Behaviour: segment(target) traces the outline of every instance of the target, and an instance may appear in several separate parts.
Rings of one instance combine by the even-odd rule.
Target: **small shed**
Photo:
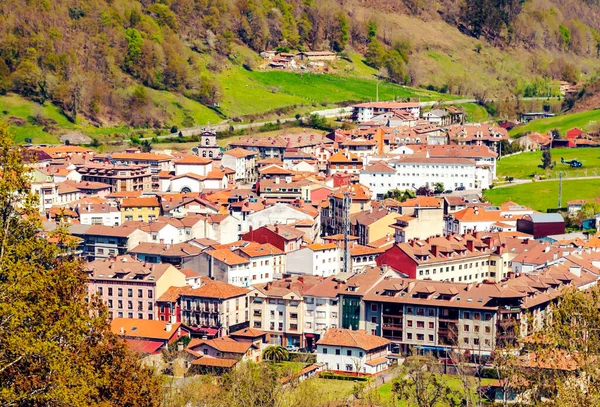
[[[558,213],[535,213],[531,214],[525,215],[522,218],[517,220],[517,231],[532,235],[536,239],[548,236],[549,235],[557,235],[565,233],[565,222],[562,216]]]

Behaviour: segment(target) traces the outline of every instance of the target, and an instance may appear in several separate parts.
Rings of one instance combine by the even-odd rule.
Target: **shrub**
[[[368,381],[368,377],[358,376],[352,376],[332,373],[330,372],[322,372],[319,376],[320,378],[333,380],[354,381],[359,381],[364,382]]]

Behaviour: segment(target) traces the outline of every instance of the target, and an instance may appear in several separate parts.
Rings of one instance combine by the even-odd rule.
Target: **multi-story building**
[[[349,157],[355,156],[362,160],[365,157],[373,155],[377,153],[377,148],[376,141],[371,139],[371,140],[360,137],[358,138],[350,139],[343,141],[339,143],[339,148],[347,152],[351,156]]]
[[[77,211],[79,215],[80,224],[89,225],[119,226],[121,223],[121,213],[117,207],[108,203],[104,203],[102,204],[87,204],[78,206]]]
[[[257,152],[246,150],[242,148],[235,148],[224,152],[221,160],[222,166],[235,170],[234,179],[239,182],[248,183],[253,183],[257,181],[256,160]]]
[[[82,175],[82,182],[90,181],[91,182],[97,182],[111,185],[112,192],[133,191],[152,191],[152,176],[149,166],[144,164],[134,165],[122,165],[91,163],[76,165],[76,171]]]
[[[298,250],[287,253],[286,258],[286,273],[297,274],[305,274],[317,276],[328,277],[339,273],[341,268],[340,257],[341,256],[339,247],[335,243],[321,244],[316,243],[307,245]]]
[[[323,280],[319,277],[309,276],[292,276],[265,284],[254,285],[254,289],[250,294],[251,301],[250,328],[260,329],[269,333],[271,343],[285,346],[289,345],[301,347],[305,347],[304,326],[304,317],[305,313],[303,297],[304,292]]]
[[[468,352],[472,355],[490,356],[494,349],[516,344],[520,337],[529,335],[542,328],[547,315],[553,304],[565,288],[584,288],[596,283],[597,275],[584,272],[580,268],[556,264],[537,274],[523,275],[498,283],[459,283],[405,279],[385,279],[371,289],[364,297],[365,307],[364,319],[367,330],[398,343],[405,353],[410,347],[434,352],[443,356],[449,351]]]
[[[211,250],[206,250],[198,258],[198,266],[197,271],[216,280],[243,287],[247,287],[253,284],[267,283],[273,280],[276,275],[281,275],[285,269],[285,256],[283,252],[270,244],[260,244],[253,242],[240,241],[227,245],[220,245]]]
[[[330,156],[327,162],[327,170],[329,175],[335,175],[336,173],[357,174],[361,171],[363,167],[363,163],[361,159],[357,156],[351,153],[346,153],[339,151],[338,152]]]
[[[181,290],[177,302],[181,310],[181,321],[191,328],[193,334],[222,337],[238,330],[248,327],[249,322],[249,300],[248,295],[250,290],[222,282],[211,280],[203,276],[201,286],[197,288],[187,287]],[[162,307],[164,301],[159,301]]]
[[[358,122],[369,122],[374,116],[389,112],[407,112],[411,114],[415,117],[420,117],[420,103],[383,102],[368,102],[355,105],[352,106],[353,109],[352,114],[352,120]]]
[[[164,154],[146,153],[141,152],[137,149],[132,149],[122,153],[118,153],[95,155],[92,160],[95,162],[105,163],[110,161],[115,164],[132,165],[146,165],[149,167],[152,178],[152,189],[157,190],[160,188],[158,174],[162,171],[172,171],[172,162],[173,157]]]
[[[372,194],[368,187],[361,184],[352,184],[338,189],[328,196],[328,204],[322,205],[321,210],[321,217],[322,225],[321,229],[324,236],[333,235],[343,233],[344,218],[345,214],[344,205],[344,195],[348,194],[350,201],[349,216],[362,211],[371,209],[371,198]]]
[[[409,209],[401,206],[402,214],[395,218],[395,223],[389,226],[395,230],[394,237],[396,243],[402,243],[416,239],[425,239],[428,237],[442,234],[444,230],[444,210],[440,200],[437,200],[437,206],[414,207],[412,212],[408,212]]]
[[[328,329],[339,327],[341,318],[341,308],[338,296],[339,292],[338,287],[339,282],[333,275],[322,281],[305,291],[303,295],[305,311],[304,314],[304,335],[307,348],[313,349],[320,338]]]
[[[387,265],[401,272],[410,278],[458,282],[480,282],[486,280],[490,277],[490,263],[492,251],[485,242],[473,235],[450,235],[446,237],[432,237],[422,240],[416,239],[403,243],[396,244],[379,256],[376,261],[378,265]]]
[[[158,200],[154,195],[149,197],[129,198],[123,199],[120,205],[122,216],[122,222],[133,221],[153,222],[155,220],[160,216],[160,211],[161,207]]]
[[[389,190],[394,189],[404,190],[409,189],[415,190],[421,187],[433,188],[436,183],[442,183],[446,189],[454,189],[458,187],[464,187],[468,189],[479,188],[488,188],[488,184],[483,185],[477,182],[476,165],[475,161],[461,158],[446,158],[414,157],[406,156],[385,162],[377,162],[366,167],[360,174],[359,178],[361,183],[369,187],[378,198],[382,198]]]
[[[509,202],[498,206],[468,207],[445,216],[444,234],[461,234],[479,231],[484,232],[497,230],[504,231],[513,231],[517,230],[517,221],[525,215],[532,215],[534,212],[531,208]]]
[[[357,374],[372,375],[379,373],[387,369],[390,363],[387,357],[390,353],[389,347],[390,341],[384,338],[370,334],[363,330],[351,330],[347,329],[331,328],[324,335],[317,343],[317,362],[325,364],[326,369],[344,373],[353,372]]]
[[[80,235],[84,240],[84,255],[91,260],[98,258],[105,258],[113,256],[122,255],[137,246],[142,242],[149,241],[150,235],[145,231],[135,228],[123,226],[114,226],[92,225]]]
[[[107,306],[110,319],[117,318],[156,319],[157,313],[154,302],[172,286],[181,287],[185,286],[185,275],[170,264],[152,264],[140,261],[129,255],[107,259],[98,259],[85,264],[84,269],[88,274],[88,291],[91,295],[96,294]]]
[[[381,205],[371,205],[371,207],[367,210],[356,213],[350,216],[350,233],[354,236],[358,237],[358,244],[362,245],[366,245],[387,235],[390,235],[395,231],[391,226],[395,221],[398,216],[398,214],[389,210]]]

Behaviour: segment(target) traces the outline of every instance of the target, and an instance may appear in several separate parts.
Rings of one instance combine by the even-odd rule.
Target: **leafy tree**
[[[384,60],[386,53],[385,49],[377,39],[373,38],[369,43],[367,47],[367,50],[365,54],[365,62],[372,67],[379,68],[382,64]]]
[[[339,52],[343,51],[348,41],[349,37],[349,23],[347,17],[341,12],[338,16],[338,27],[335,38],[332,45],[334,51]]]
[[[416,195],[419,196],[432,196],[434,193],[430,188],[426,186],[421,186],[423,187],[419,187],[416,191]]]
[[[546,169],[551,169],[554,167],[554,163],[553,163],[550,149],[547,149],[542,152],[542,163],[541,168]]]
[[[377,34],[377,23],[371,20],[369,20],[367,24],[367,37],[369,42],[375,39]]]
[[[139,31],[133,28],[128,28],[125,32],[125,37],[127,44],[127,53],[125,59],[125,66],[128,71],[131,72],[141,56],[142,50],[143,39]]]
[[[415,195],[414,191],[410,190],[406,190],[402,191],[397,189],[391,189],[393,190],[389,190],[384,196],[384,199],[390,198],[402,202],[415,197]]]
[[[277,363],[289,360],[289,353],[287,349],[281,346],[268,346],[263,352],[263,358],[271,361]]]
[[[440,182],[438,182],[434,184],[434,192],[437,193],[443,193],[445,189],[444,188],[444,184]]]
[[[151,152],[152,148],[150,141],[146,140],[143,140],[140,147],[140,151],[146,153],[147,153]]]
[[[405,361],[403,374],[392,383],[392,394],[400,400],[407,400],[410,406],[427,407],[436,407],[461,406],[460,396],[457,391],[453,390],[440,371],[439,367],[435,361],[431,359],[410,359]]]
[[[60,241],[57,246],[40,237],[40,227],[36,197],[30,193],[28,169],[23,162],[21,150],[12,145],[7,124],[0,124],[0,167],[3,171],[0,180],[0,344],[0,398],[4,406],[117,406],[159,406],[161,399],[160,382],[152,370],[142,367],[138,360],[109,329],[106,308],[95,298],[88,302],[87,277],[80,262],[68,254],[72,244],[61,224],[54,235]]]

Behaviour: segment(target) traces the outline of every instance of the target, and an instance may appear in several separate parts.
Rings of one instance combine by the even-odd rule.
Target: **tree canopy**
[[[24,152],[11,144],[7,125],[0,123],[0,392],[0,404],[4,406],[106,406],[151,407],[160,405],[160,384],[153,371],[141,366],[138,360],[110,330],[105,309],[98,300],[89,301],[86,289],[87,276],[78,260],[70,256],[67,236],[60,226],[53,237],[62,245],[51,243],[40,235],[41,228],[35,197],[30,193],[28,168],[23,160]]]

